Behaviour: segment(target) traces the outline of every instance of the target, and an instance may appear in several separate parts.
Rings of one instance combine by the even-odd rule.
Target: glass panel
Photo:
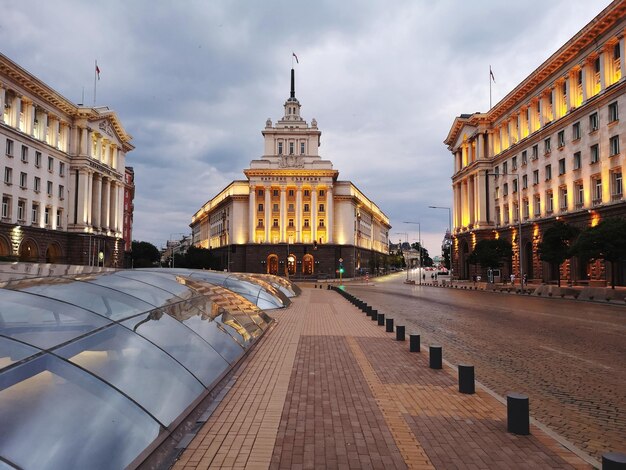
[[[40,352],[40,350],[23,344],[4,337],[0,337],[0,370],[8,366]]]
[[[0,444],[0,455],[24,469],[54,468],[61,469],[106,469],[127,467],[159,434],[159,424],[146,413],[125,397],[99,380],[54,356],[47,354],[0,374],[0,421],[4,430]]]
[[[192,290],[177,281],[177,276],[173,274],[144,271],[124,270],[116,273],[118,276],[143,282],[160,288],[174,294],[182,299],[187,299],[196,294]]]
[[[181,300],[170,292],[150,285],[127,278],[122,277],[109,274],[94,276],[87,278],[81,279],[97,285],[101,285],[127,294],[138,298],[150,304],[155,307],[160,307],[167,304],[177,302]]]
[[[176,419],[204,390],[203,386],[187,371],[169,356],[152,344],[122,326],[114,325],[62,348],[56,352],[114,385],[139,403],[166,426]]]
[[[11,466],[3,461],[1,459],[0,462],[0,470],[15,470],[15,467]]]
[[[188,328],[160,310],[156,310],[147,315],[141,315],[125,321],[123,324],[140,335],[148,339],[168,353],[183,365],[203,383],[206,387],[210,387],[229,367],[228,362],[217,353],[210,345]],[[178,310],[185,307],[186,301],[167,307],[171,310]]]
[[[43,349],[48,349],[110,323],[107,319],[69,304],[38,296],[17,291],[0,289],[0,334],[14,338]]]
[[[13,281],[6,287],[26,292],[33,293],[67,302],[97,313],[117,321],[153,309],[153,306],[136,298],[106,287],[83,282],[79,282],[68,278],[49,278],[40,280],[34,285],[29,281]]]

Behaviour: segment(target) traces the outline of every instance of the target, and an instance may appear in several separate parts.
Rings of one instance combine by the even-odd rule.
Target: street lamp
[[[493,176],[498,177],[499,175],[508,176],[513,176],[516,178],[517,184],[518,204],[517,208],[518,224],[518,236],[517,234],[519,264],[520,278],[521,292],[524,293],[524,273],[523,269],[522,248],[522,219],[521,196],[521,187],[520,182],[519,173],[486,173],[487,176]]]
[[[182,235],[182,237],[181,241],[184,241],[187,236],[187,234],[182,232],[177,232],[179,233],[171,233],[170,236],[169,241],[175,241],[173,237],[175,235]],[[172,260],[171,267],[174,268],[175,266],[175,250],[176,246],[172,244],[171,248],[172,254]],[[180,240],[178,246],[180,246]]]
[[[408,233],[404,232],[397,232],[396,235],[404,235],[406,243],[408,243]],[[400,238],[399,245],[399,251],[402,250],[402,242]],[[408,280],[408,273],[409,269],[407,267],[407,282]]]
[[[409,224],[413,224],[418,225],[418,242],[419,246],[418,269],[419,285],[423,284],[422,283],[422,276],[421,272],[422,264],[422,252],[423,250],[421,238],[421,226],[420,222],[414,222],[406,221],[402,223]]]
[[[434,209],[439,209],[448,210],[449,214],[449,224],[448,231],[450,235],[450,281],[452,281],[453,273],[452,266],[453,254],[454,244],[452,236],[452,224],[451,209],[450,207],[438,206],[428,206],[429,208]]]

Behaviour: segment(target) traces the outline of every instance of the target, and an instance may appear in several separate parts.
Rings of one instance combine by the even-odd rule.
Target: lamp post
[[[170,236],[169,241],[175,241],[173,237],[175,235],[181,235],[182,237],[181,241],[184,241],[188,234],[181,232],[177,233],[171,233]],[[171,249],[172,251],[172,260],[171,267],[174,268],[175,266],[175,250],[176,246],[172,245]],[[180,245],[181,244],[179,240],[179,247]]]
[[[429,208],[434,209],[439,209],[448,210],[449,214],[449,225],[448,229],[450,236],[450,281],[452,281],[453,273],[452,267],[453,253],[454,245],[452,235],[452,224],[451,209],[450,207],[438,206],[428,206]]]
[[[518,206],[517,205],[518,227],[518,233],[517,237],[519,262],[520,280],[521,292],[524,293],[524,273],[523,269],[522,248],[522,221],[521,194],[521,187],[520,182],[519,173],[486,173],[487,176],[491,176],[498,177],[499,175],[508,176],[514,176],[517,182]]]
[[[422,283],[422,272],[421,274],[422,268],[422,254],[423,250],[421,238],[421,226],[420,222],[416,222],[406,221],[402,223],[409,224],[413,224],[418,225],[418,243],[419,247],[418,264],[418,269],[419,285],[423,284]]]
[[[404,235],[405,237],[405,242],[408,243],[408,233],[404,232],[397,232],[396,235]],[[402,242],[400,238],[399,245],[399,250],[402,250]],[[407,265],[407,282],[409,279],[409,268]]]

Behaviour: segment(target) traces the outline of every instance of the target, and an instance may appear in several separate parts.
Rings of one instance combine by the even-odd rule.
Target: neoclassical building
[[[491,109],[485,113],[463,114],[456,118],[445,141],[454,158],[453,190],[454,268],[459,278],[468,278],[474,268],[468,265],[467,257],[479,239],[503,237],[512,242],[514,253],[512,265],[505,267],[504,275],[520,273],[519,242],[522,249],[522,269],[529,279],[548,281],[556,278],[556,273],[538,258],[537,247],[546,228],[556,220],[562,220],[582,228],[596,224],[605,217],[626,217],[622,173],[625,160],[626,66],[624,59],[624,34],[626,30],[626,2],[614,1]],[[574,258],[561,266],[561,278],[575,282],[606,279],[611,265]],[[626,263],[621,263],[617,275],[620,285],[626,282]],[[521,235],[518,228],[521,216]]]
[[[132,150],[131,136],[126,133],[116,113],[105,107],[89,107],[73,103],[0,53],[0,146],[4,151],[2,159],[2,210],[0,224],[0,258],[6,260],[78,264],[98,264],[108,266],[121,266],[123,259],[124,190],[125,154]]]
[[[291,93],[284,105],[284,116],[274,125],[269,118],[262,132],[264,139],[264,153],[260,159],[252,161],[249,168],[243,171],[247,180],[234,181],[204,205],[193,215],[191,225],[194,245],[213,249],[231,271],[262,272],[283,275],[319,275],[334,278],[341,264],[347,277],[378,265],[388,252],[389,218],[351,182],[338,180],[338,172],[329,160],[322,159],[318,153],[321,133],[314,118],[310,125],[300,116],[301,106],[295,95],[294,73],[291,69]]]

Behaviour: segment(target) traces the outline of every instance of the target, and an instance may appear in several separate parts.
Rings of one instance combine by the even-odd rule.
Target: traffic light
[[[342,263],[340,263],[339,266],[339,273],[342,274],[344,273],[344,268]]]

